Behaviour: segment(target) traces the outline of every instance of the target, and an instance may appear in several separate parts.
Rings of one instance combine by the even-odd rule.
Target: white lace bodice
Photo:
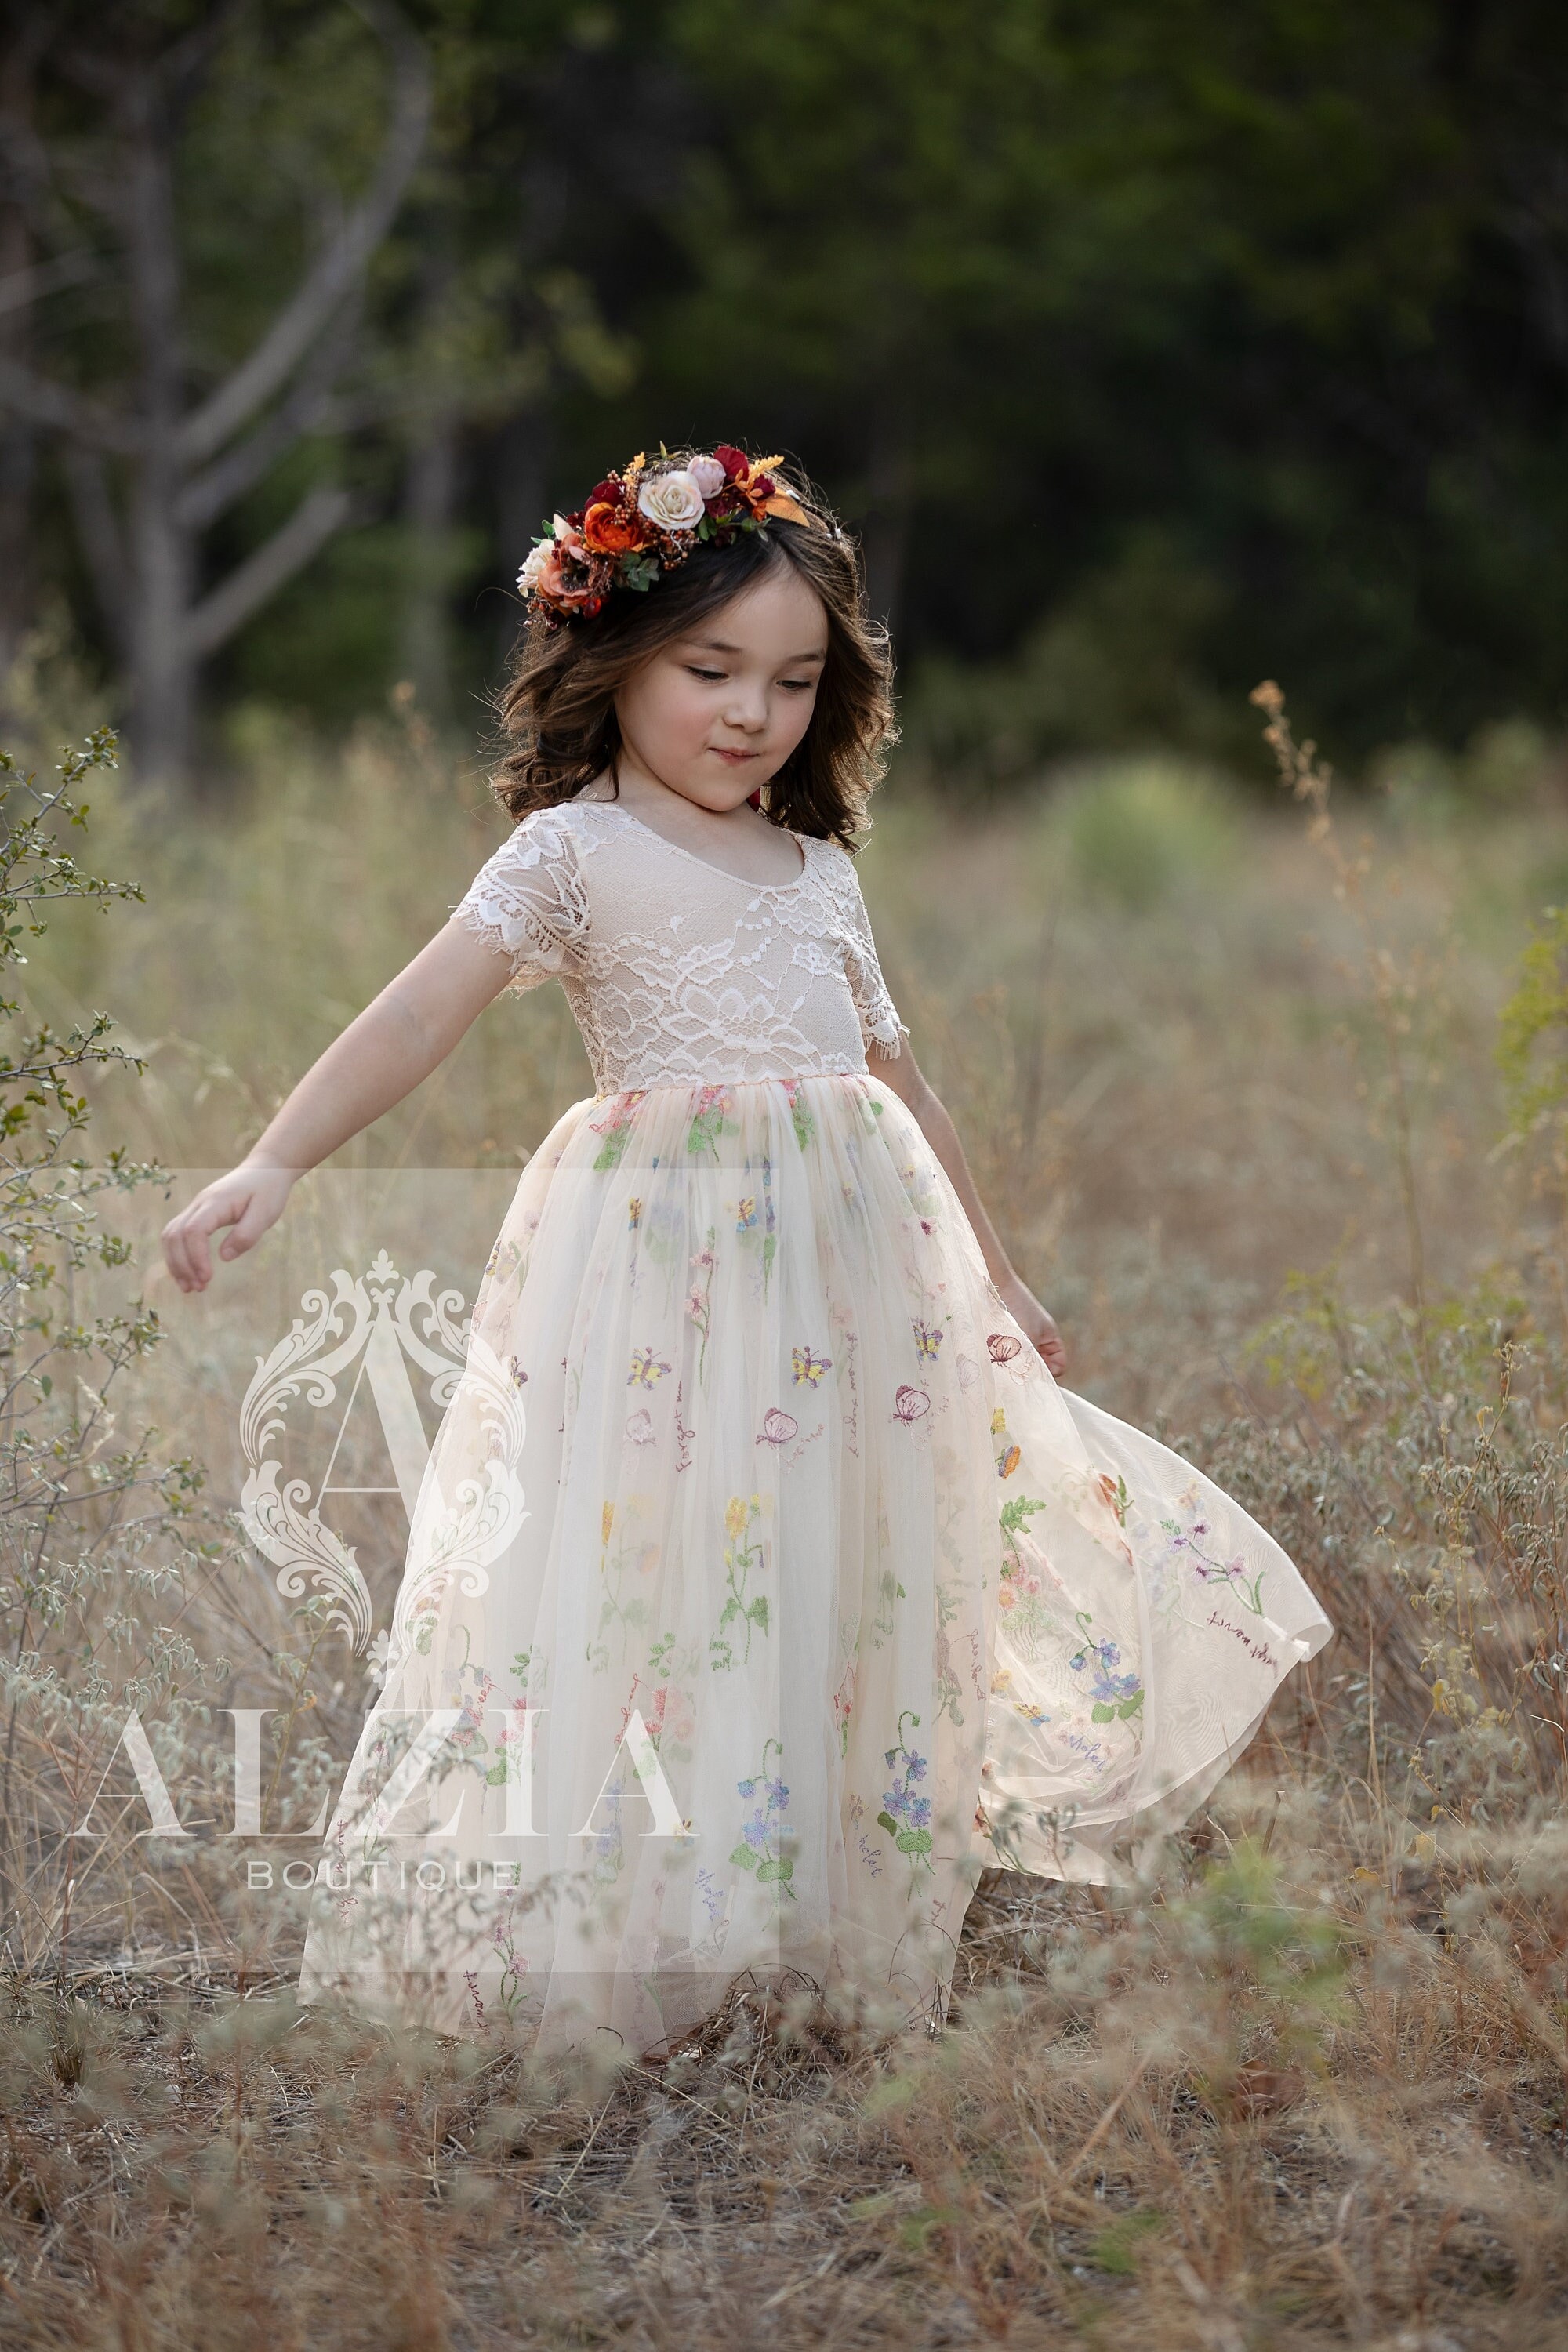
[[[728,873],[664,838],[617,802],[578,799],[528,814],[485,864],[451,915],[512,959],[506,993],[521,993],[553,977],[562,982],[590,1059],[599,1096],[654,1086],[868,1072],[868,1051],[894,1059],[906,1032],[883,981],[852,856],[838,843],[794,833],[805,862],[796,883],[762,886]]]

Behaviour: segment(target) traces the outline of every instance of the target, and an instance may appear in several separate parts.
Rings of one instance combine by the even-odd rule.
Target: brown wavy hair
[[[646,593],[616,588],[599,614],[551,626],[540,613],[530,615],[497,703],[505,751],[490,779],[492,793],[514,818],[574,798],[606,770],[614,782],[621,740],[614,698],[644,661],[778,567],[787,564],[819,596],[828,619],[828,645],[811,720],[799,746],[763,789],[763,814],[774,824],[855,847],[854,834],[868,828],[867,805],[896,735],[891,690],[892,665],[887,632],[868,615],[862,566],[854,542],[812,485],[771,467],[779,482],[813,519],[808,526],[776,518],[723,547],[700,546]]]

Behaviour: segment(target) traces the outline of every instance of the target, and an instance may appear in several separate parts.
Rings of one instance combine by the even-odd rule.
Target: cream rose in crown
[[[695,529],[705,513],[705,494],[693,469],[682,467],[647,476],[638,488],[637,509],[657,527],[666,530],[683,531]]]

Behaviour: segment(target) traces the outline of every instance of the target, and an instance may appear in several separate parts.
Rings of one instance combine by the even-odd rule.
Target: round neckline
[[[696,864],[708,873],[731,881],[752,892],[787,893],[801,888],[809,877],[810,858],[803,838],[791,828],[784,828],[801,848],[802,870],[794,882],[773,884],[754,881],[721,867],[658,832],[621,801],[583,801],[580,796],[576,804],[614,810],[667,849]]]

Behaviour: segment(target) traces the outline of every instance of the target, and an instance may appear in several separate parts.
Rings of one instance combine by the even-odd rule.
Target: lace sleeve
[[[449,916],[511,959],[512,972],[502,993],[521,994],[551,979],[577,972],[588,935],[588,903],[572,828],[554,809],[531,812],[489,858]]]
[[[841,852],[842,874],[840,891],[844,933],[844,967],[858,1012],[868,1055],[891,1060],[900,1055],[902,1035],[909,1033],[892,1001],[882,974],[857,872],[847,852]]]

